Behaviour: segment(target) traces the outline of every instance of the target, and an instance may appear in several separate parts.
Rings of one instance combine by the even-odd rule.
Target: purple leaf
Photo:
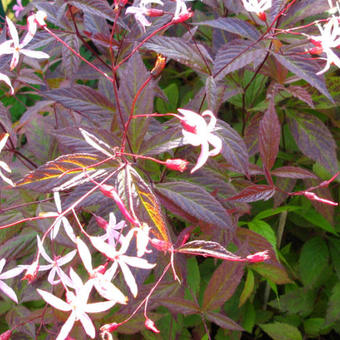
[[[150,50],[152,50],[187,66],[193,69],[198,72],[206,74],[210,74],[209,68],[211,68],[212,60],[207,50],[200,44],[195,45],[191,43],[182,38],[169,37],[163,36],[153,37],[150,41],[145,43],[144,47]],[[203,54],[204,60],[202,57]],[[205,60],[207,63],[206,65]]]
[[[231,220],[225,209],[223,207],[215,198],[202,188],[200,186],[185,182],[170,182],[168,183],[162,183],[157,185],[157,191],[160,195],[160,199],[164,204],[164,206],[176,214],[180,214],[183,217],[188,219],[193,222],[203,221],[210,224],[225,230],[233,230],[234,228]]]
[[[267,185],[252,185],[247,187],[240,192],[236,195],[229,198],[227,199],[230,201],[243,202],[247,203],[256,201],[261,200],[267,200],[271,198],[274,194],[276,189],[271,186]]]
[[[172,313],[179,314],[187,315],[196,314],[200,313],[200,306],[195,303],[191,301],[180,298],[172,297],[170,298],[158,298],[157,301],[158,302],[162,305],[168,308]]]
[[[248,154],[246,146],[243,140],[239,134],[228,124],[224,121],[218,120],[218,127],[215,133],[221,137],[222,141],[222,149],[221,153],[225,160],[232,165],[235,170],[240,172],[246,175],[248,174]]]
[[[209,311],[209,312],[204,313],[205,317],[210,321],[214,323],[224,329],[226,329],[238,331],[243,331],[243,328],[234,321],[223,314],[221,313],[213,312]]]
[[[280,64],[281,64],[297,76],[304,80],[317,89],[323,94],[331,101],[334,102],[334,101],[327,88],[323,77],[316,75],[317,72],[320,71],[320,66],[312,60],[305,60],[307,58],[296,55],[287,55],[273,54]]]
[[[240,282],[243,276],[244,270],[244,264],[235,262],[224,261],[219,266],[214,272],[205,290],[203,300],[202,309],[206,311],[219,309],[225,302],[229,300],[234,293]]]
[[[321,120],[312,115],[297,112],[293,116],[292,112],[288,118],[289,126],[296,143],[301,151],[308,157],[318,162],[332,173],[335,173],[338,169],[336,151],[336,144],[331,133]]]
[[[302,168],[291,166],[282,166],[284,167],[277,168],[271,171],[271,174],[275,176],[286,178],[300,179],[311,178],[318,178],[314,174],[307,170]]]
[[[97,0],[70,0],[69,3],[80,9],[85,12],[87,12],[91,14],[96,15],[102,18],[108,19],[112,21],[116,20],[115,19],[115,15],[114,11],[109,5],[107,1]]]
[[[259,151],[258,142],[258,137],[259,133],[258,133],[260,121],[262,117],[262,113],[258,113],[253,116],[250,121],[245,130],[244,137],[244,141],[247,147],[248,152],[250,157],[254,155]]]
[[[314,106],[311,94],[304,88],[300,86],[297,86],[291,85],[283,89],[293,96],[308,104],[311,108],[314,108]]]
[[[42,94],[49,99],[54,100],[69,109],[71,109],[79,113],[83,116],[91,121],[101,125],[103,122],[103,120],[108,120],[116,110],[112,102],[105,97],[97,91],[87,86],[81,85],[75,85],[70,88],[61,88],[44,92]]]
[[[236,18],[224,18],[220,17],[220,18],[214,20],[204,21],[193,23],[193,25],[204,25],[223,30],[236,34],[251,40],[256,40],[260,37],[260,33],[256,30],[254,26],[248,23],[247,21]]]
[[[259,137],[258,135],[260,155],[262,160],[263,166],[269,171],[273,166],[275,162],[279,149],[280,138],[281,130],[280,123],[277,116],[274,104],[271,100],[268,109],[261,120],[259,126]]]
[[[242,68],[256,61],[257,64],[260,61],[265,57],[266,51],[262,46],[258,47],[257,45],[253,46],[252,47],[253,43],[249,41],[240,39],[236,39],[229,42],[223,46],[219,49],[215,58],[214,65],[213,73],[217,80],[221,79],[227,74]]]

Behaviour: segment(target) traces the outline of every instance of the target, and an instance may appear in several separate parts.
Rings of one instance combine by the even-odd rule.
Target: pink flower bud
[[[146,15],[150,17],[159,17],[164,15],[164,11],[159,9],[151,8],[149,9],[147,9]]]
[[[140,224],[137,220],[133,218],[125,206],[123,202],[116,191],[114,187],[110,185],[103,184],[99,186],[99,187],[102,193],[106,196],[114,200],[122,213],[126,218],[128,221],[134,225],[138,225]]]
[[[266,260],[270,259],[270,257],[268,251],[269,250],[265,250],[265,251],[255,253],[255,254],[249,255],[245,258],[251,263],[262,262]]]
[[[22,280],[26,280],[30,283],[36,279],[39,269],[39,260],[35,260],[27,269],[25,274]]]
[[[109,224],[105,219],[100,216],[94,215],[95,218],[97,223],[99,226],[100,227],[105,230],[107,230],[107,228]]]
[[[155,324],[151,319],[147,318],[146,318],[145,323],[145,327],[150,330],[154,332],[155,333],[160,333],[160,331],[156,328]]]
[[[12,334],[12,330],[7,330],[7,331],[1,334],[0,335],[0,340],[9,340]]]
[[[262,12],[258,14],[259,19],[265,22],[266,20],[266,13],[264,12]]]
[[[103,332],[109,332],[109,333],[114,331],[121,325],[118,323],[113,322],[113,323],[102,325],[104,326],[100,327],[100,331]]]
[[[189,162],[185,160],[179,159],[167,159],[165,163],[166,167],[169,169],[182,172],[185,171]]]
[[[325,204],[334,206],[338,206],[338,203],[325,199],[321,198],[315,194],[316,193],[306,191],[306,192],[303,193],[304,196],[310,200],[314,200]]]
[[[192,17],[194,13],[189,9],[188,10],[188,11],[184,13],[179,15],[179,17],[172,20],[172,23],[175,24],[181,23],[191,18]]]

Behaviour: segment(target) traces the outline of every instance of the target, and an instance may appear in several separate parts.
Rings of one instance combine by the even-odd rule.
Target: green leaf
[[[328,306],[326,316],[326,322],[329,324],[333,322],[338,321],[340,320],[340,282],[337,282],[333,288],[332,291],[331,295],[328,302]]]
[[[187,267],[187,283],[194,295],[197,295],[200,289],[200,273],[196,257],[192,257],[187,259],[186,263]]]
[[[275,248],[276,244],[276,236],[273,230],[269,224],[262,220],[257,219],[253,219],[255,220],[248,222],[249,229],[261,235],[267,240],[269,241],[271,245]]]
[[[301,334],[297,328],[289,324],[277,322],[273,323],[267,324],[260,324],[259,326],[274,340],[302,340],[302,338]]]
[[[241,307],[246,301],[250,296],[254,290],[254,283],[255,283],[253,271],[252,270],[248,268],[247,273],[246,281],[245,282],[242,292],[240,296],[239,307]]]
[[[312,208],[311,208],[306,211],[307,210],[297,210],[293,212],[309,222],[313,225],[318,227],[331,233],[335,234],[335,231],[333,226],[320,214]]]
[[[313,337],[317,337],[325,328],[325,319],[323,318],[310,318],[305,320],[304,321],[303,325],[306,334]]]
[[[254,218],[254,220],[257,219],[261,220],[266,218],[269,217],[279,214],[284,211],[294,211],[302,209],[301,207],[297,206],[289,205],[285,205],[287,206],[282,206],[278,208],[272,209],[272,208],[264,210],[257,214]]]
[[[172,83],[162,90],[163,91],[169,100],[165,103],[163,99],[157,97],[155,101],[155,104],[157,112],[163,114],[170,112],[176,112],[178,107],[179,93],[178,85],[176,83]]]
[[[322,273],[328,263],[329,254],[327,245],[325,241],[320,237],[314,237],[306,242],[303,246],[301,252],[299,260],[299,267],[300,277],[305,286],[312,287],[317,281],[319,277]]]

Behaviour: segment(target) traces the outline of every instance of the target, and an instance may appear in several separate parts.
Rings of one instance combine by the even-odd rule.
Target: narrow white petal
[[[19,46],[19,38],[17,30],[14,24],[9,17],[6,17],[6,21],[8,26],[10,35],[13,40],[13,42],[15,46]]]
[[[192,174],[194,172],[203,166],[206,162],[208,160],[209,154],[209,145],[207,141],[203,141],[203,142],[201,145],[201,151],[199,157],[195,166],[191,171]]]
[[[93,339],[95,336],[95,328],[91,320],[87,314],[83,313],[80,316],[79,314],[79,319],[81,322],[86,333]]]
[[[2,281],[0,281],[0,290],[5,294],[12,300],[17,303],[18,303],[18,300],[16,294],[12,288],[7,285],[7,284]]]
[[[79,238],[77,238],[77,246],[80,257],[88,273],[90,274],[93,272],[92,261],[92,257],[90,252],[86,244]]]
[[[99,313],[107,310],[111,308],[115,305],[116,302],[114,301],[107,301],[103,302],[93,303],[88,304],[84,307],[84,311],[87,313]]]
[[[60,333],[59,333],[57,338],[55,339],[58,340],[62,340],[66,339],[68,335],[72,329],[75,321],[76,319],[75,313],[72,312],[67,320],[61,329]]]
[[[124,277],[124,279],[130,290],[133,296],[136,297],[138,293],[138,288],[135,279],[127,265],[124,262],[120,261],[119,264],[122,271],[122,273]]]
[[[40,51],[36,51],[25,49],[21,49],[20,52],[25,55],[32,58],[41,59],[49,58],[50,57],[47,53]]]
[[[71,306],[64,301],[50,293],[43,290],[37,289],[37,291],[46,302],[57,309],[64,311],[69,311],[72,309]]]

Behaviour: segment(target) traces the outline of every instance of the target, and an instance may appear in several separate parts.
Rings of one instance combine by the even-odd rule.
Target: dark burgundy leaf
[[[205,290],[203,300],[202,309],[206,311],[219,309],[225,302],[229,300],[234,293],[240,282],[243,276],[244,270],[244,264],[235,262],[223,261],[215,271],[208,284]]]
[[[277,207],[283,203],[288,198],[288,194],[285,193],[291,192],[294,188],[296,183],[296,179],[288,178],[284,178],[278,177],[275,181],[275,186],[279,188],[283,191],[277,190],[274,196],[273,197],[274,203],[274,207]]]
[[[185,182],[170,182],[168,183],[159,183],[156,187],[161,199],[166,207],[175,214],[179,214],[193,222],[202,221],[223,229],[232,230],[234,229],[231,219],[221,204],[210,194],[200,186]],[[166,202],[170,202],[169,206]]]
[[[116,20],[115,19],[115,14],[113,8],[110,7],[107,1],[97,0],[70,0],[69,3],[80,9],[85,12],[87,12],[91,14],[96,15],[102,18],[108,19],[112,21]]]
[[[196,314],[200,313],[200,306],[199,306],[195,303],[191,301],[180,298],[172,297],[170,298],[161,298],[157,299],[160,304],[168,308],[172,313],[179,314],[187,315]]]
[[[215,20],[203,21],[192,24],[197,25],[204,25],[223,30],[233,33],[252,40],[256,40],[260,37],[260,33],[256,30],[254,26],[248,23],[247,21],[236,18],[223,18],[221,17]]]
[[[106,121],[110,118],[112,118],[112,114],[115,113],[115,108],[112,102],[110,101],[99,92],[87,86],[81,85],[75,85],[70,88],[61,88],[53,90],[42,92],[43,96],[56,101],[65,107],[73,110],[79,113],[91,121],[95,122],[99,125],[103,124],[103,120]]]
[[[311,94],[304,88],[300,86],[295,86],[291,85],[283,89],[293,96],[308,104],[311,108],[314,108],[314,106]]]
[[[244,141],[247,147],[248,152],[250,157],[254,155],[259,151],[258,148],[258,138],[259,124],[262,117],[262,113],[258,113],[253,116],[250,121],[245,130],[244,135]]]
[[[150,50],[152,50],[187,66],[199,72],[206,74],[210,74],[210,71],[212,60],[209,54],[204,46],[200,44],[195,45],[182,38],[160,36],[158,37],[154,37],[149,41],[144,44],[144,47]],[[202,57],[203,54],[204,60]]]
[[[317,72],[320,71],[320,66],[312,60],[306,60],[306,58],[298,55],[287,55],[273,54],[278,61],[280,63],[290,71],[313,86],[326,96],[330,101],[335,102],[326,87],[323,77],[316,75]]]
[[[227,123],[223,121],[219,120],[218,125],[216,132],[221,138],[223,144],[221,154],[225,159],[235,170],[240,172],[246,175],[248,174],[248,154],[246,146],[243,140],[239,134]]]
[[[204,314],[208,320],[225,329],[233,330],[238,331],[243,331],[243,328],[234,321],[223,314],[222,313],[212,312],[211,311],[204,313]]]
[[[275,162],[279,149],[281,127],[275,109],[274,104],[271,100],[268,109],[261,120],[259,126],[259,137],[258,135],[260,155],[265,169],[270,170],[273,166]]]
[[[258,45],[252,46],[254,44],[248,40],[236,39],[227,43],[219,49],[215,58],[214,65],[213,73],[216,79],[219,80],[223,78],[227,74],[242,68],[256,61],[258,63],[264,58],[267,52],[263,47]]]
[[[302,168],[291,166],[282,166],[284,167],[277,168],[271,171],[271,174],[275,176],[286,178],[302,179],[309,178],[318,178],[314,174],[307,170]]]
[[[248,187],[247,187],[240,192],[236,195],[229,198],[227,199],[231,201],[243,202],[247,203],[256,201],[261,200],[267,200],[271,198],[274,194],[276,189],[271,186],[267,185],[252,185]]]
[[[321,120],[312,115],[296,112],[298,113],[290,113],[288,120],[289,126],[296,143],[301,151],[308,157],[318,162],[332,173],[336,173],[338,169],[336,151],[336,144],[331,133]]]

